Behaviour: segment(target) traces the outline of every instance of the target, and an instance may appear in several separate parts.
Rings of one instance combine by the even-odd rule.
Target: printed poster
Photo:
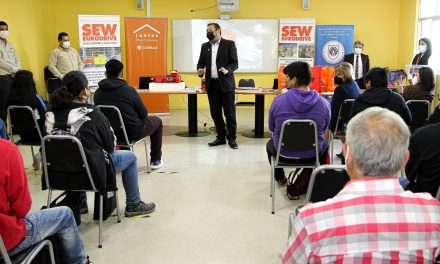
[[[279,40],[278,53],[279,63],[278,68],[282,65],[287,65],[295,61],[306,61],[310,66],[314,66],[315,50],[315,19],[311,18],[280,18]]]
[[[316,25],[316,65],[323,66],[335,66],[343,62],[344,56],[348,54],[352,53],[352,49],[354,40],[354,25]]]
[[[105,66],[106,62],[112,59],[121,60],[120,37],[120,17],[116,15],[78,15],[80,51],[80,55],[85,64],[84,71],[85,74],[88,79],[90,87],[96,87],[99,81],[105,78]]]

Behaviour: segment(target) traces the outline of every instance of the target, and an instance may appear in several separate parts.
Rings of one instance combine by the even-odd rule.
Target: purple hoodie
[[[318,135],[319,153],[322,149],[324,144],[324,134],[330,122],[330,103],[315,91],[305,91],[298,89],[290,89],[285,93],[280,95],[275,98],[271,106],[269,113],[269,128],[273,133],[273,137],[275,148],[277,150],[282,125],[285,120],[290,119],[310,119],[316,122]],[[291,152],[281,151],[282,156],[305,158],[315,157],[315,151],[295,152]]]

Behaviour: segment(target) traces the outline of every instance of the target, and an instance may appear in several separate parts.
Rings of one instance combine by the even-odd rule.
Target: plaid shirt
[[[412,263],[434,263],[435,256],[440,255],[440,202],[427,193],[414,193],[402,190],[396,178],[365,178],[350,181],[341,192],[332,199],[308,205],[302,208],[294,220],[292,234],[279,257],[281,258],[283,263]]]

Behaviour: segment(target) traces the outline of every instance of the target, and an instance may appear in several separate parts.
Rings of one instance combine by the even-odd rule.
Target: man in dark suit
[[[197,74],[201,79],[205,73],[206,84],[211,114],[215,124],[218,137],[207,145],[212,146],[216,146],[226,144],[226,138],[231,149],[237,149],[236,136],[236,123],[235,94],[235,81],[233,72],[238,68],[238,63],[237,52],[234,41],[221,38],[221,27],[216,23],[211,23],[207,25],[207,34],[208,42],[202,44],[201,51],[197,67]],[[222,114],[222,108],[226,119],[226,126]]]
[[[344,56],[344,62],[347,62],[353,65],[354,73],[355,80],[358,85],[360,89],[365,89],[364,77],[369,70],[370,68],[369,56],[361,53],[364,47],[364,43],[362,41],[358,40],[354,42],[354,53],[349,54]]]

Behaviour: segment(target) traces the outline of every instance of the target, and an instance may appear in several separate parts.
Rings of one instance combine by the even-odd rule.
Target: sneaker
[[[161,168],[162,166],[163,165],[161,160],[155,160],[157,161],[153,161],[150,163],[150,167],[152,170],[156,170]]]
[[[284,176],[281,180],[275,179],[278,184],[282,186],[286,186],[287,184],[288,179]]]
[[[145,203],[142,201],[141,200],[138,204],[134,205],[127,205],[125,211],[125,215],[126,217],[130,217],[138,215],[143,215],[152,213],[155,209],[155,204],[153,203]]]
[[[88,207],[87,202],[81,201],[80,204],[79,208],[80,214],[88,214]]]

